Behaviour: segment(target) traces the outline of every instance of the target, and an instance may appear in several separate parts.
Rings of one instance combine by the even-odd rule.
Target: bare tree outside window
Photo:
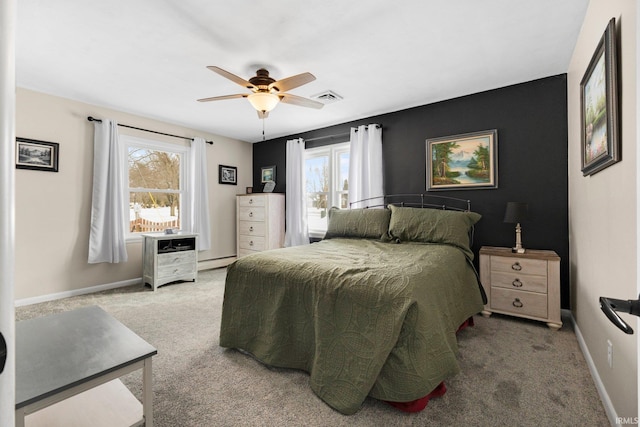
[[[181,155],[177,153],[131,146],[128,151],[130,215],[130,231],[134,233],[138,232],[161,231],[167,228],[180,228],[180,213],[181,185],[180,181],[181,161]]]
[[[333,205],[342,209],[348,208],[348,194],[349,148],[348,143],[309,149],[306,154],[305,165],[305,171],[307,202],[307,221],[310,234],[315,237],[323,236],[327,229],[327,217],[328,211]]]

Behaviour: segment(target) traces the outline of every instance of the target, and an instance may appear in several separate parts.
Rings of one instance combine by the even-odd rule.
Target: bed
[[[322,241],[308,245],[266,251],[240,258],[228,267],[221,322],[220,343],[221,347],[241,349],[269,366],[299,369],[309,372],[311,389],[328,405],[344,414],[352,414],[358,411],[367,396],[399,404],[416,401],[443,390],[443,381],[458,373],[456,331],[465,321],[483,309],[483,296],[473,264],[469,236],[481,215],[467,210],[428,209],[422,198],[419,207],[390,204],[384,209],[356,208],[342,210],[330,209],[327,235]]]

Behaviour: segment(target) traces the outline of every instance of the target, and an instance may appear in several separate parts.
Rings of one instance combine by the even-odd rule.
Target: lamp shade
[[[277,95],[271,93],[261,92],[256,92],[248,95],[248,99],[251,104],[255,109],[259,111],[268,112],[274,109],[277,105],[280,99]]]
[[[528,203],[516,202],[508,202],[507,205],[503,222],[508,223],[519,223],[526,219],[527,219],[528,207]]]

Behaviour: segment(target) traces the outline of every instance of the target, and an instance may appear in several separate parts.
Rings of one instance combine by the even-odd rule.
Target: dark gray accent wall
[[[561,258],[562,308],[569,308],[568,191],[567,104],[566,75],[562,74],[524,83],[320,129],[254,144],[253,152],[254,186],[256,192],[260,191],[260,170],[262,166],[276,165],[276,192],[285,192],[285,148],[287,140],[300,137],[308,139],[330,135],[348,133],[350,128],[363,124],[377,123],[383,126],[383,166],[385,194],[426,192],[426,139],[492,129],[498,129],[498,189],[445,191],[436,194],[469,199],[472,203],[472,209],[483,216],[475,229],[474,250],[476,254],[482,245],[512,247],[515,240],[514,225],[502,222],[507,201],[520,201],[529,203],[530,219],[522,224],[522,237],[525,248],[555,250]],[[329,138],[307,143],[307,148],[345,141],[338,138]]]

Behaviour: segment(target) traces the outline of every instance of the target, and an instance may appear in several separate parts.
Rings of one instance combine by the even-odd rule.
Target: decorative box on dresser
[[[489,317],[494,312],[546,322],[549,327],[556,330],[562,327],[560,304],[560,258],[554,251],[527,249],[525,253],[513,253],[510,248],[483,246],[480,250],[480,274],[481,282],[486,292],[488,301],[482,313],[485,317]]]
[[[197,272],[197,234],[180,233],[175,234],[155,233],[143,234],[142,256],[143,262],[143,282],[151,285],[154,291],[160,286],[169,283],[182,280],[196,280]]]
[[[284,243],[285,223],[285,198],[283,193],[256,193],[252,194],[237,195],[237,258],[261,251],[283,247]]]

